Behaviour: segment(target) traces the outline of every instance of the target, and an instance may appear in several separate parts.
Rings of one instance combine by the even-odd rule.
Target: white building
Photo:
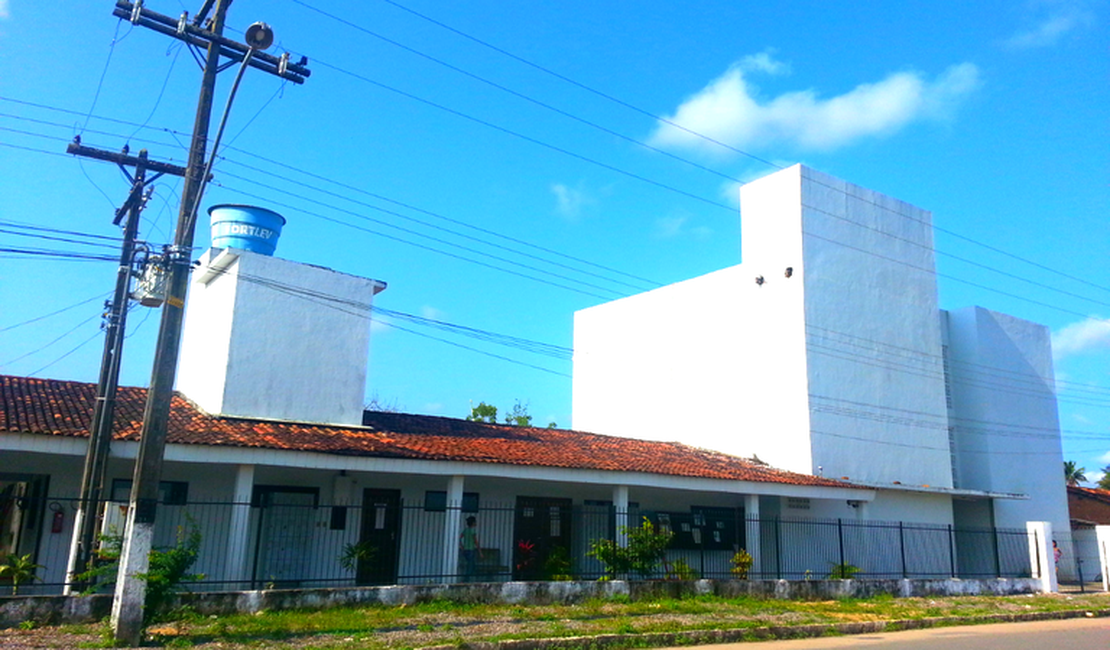
[[[1056,494],[1037,491],[1040,474],[1031,470],[1021,482],[997,450],[1014,442],[992,432],[999,421],[1056,432],[1046,337],[1037,327],[982,311],[957,312],[946,335],[936,304],[928,214],[796,167],[746,189],[745,247],[764,237],[770,245],[746,251],[746,265],[582,312],[576,322],[575,419],[582,431],[514,427],[430,416],[362,411],[372,301],[384,283],[233,248],[208,251],[192,274],[177,389],[169,422],[155,545],[173,544],[179,526],[198,520],[204,539],[196,569],[208,576],[200,588],[417,583],[465,579],[530,580],[565,574],[597,578],[603,567],[586,553],[592,544],[648,517],[675,535],[667,560],[706,577],[729,577],[732,555],[744,548],[754,557],[750,577],[804,579],[847,566],[874,578],[1023,576],[1036,572],[1024,528],[1025,519],[1056,519],[1043,513]],[[96,387],[76,382],[0,376],[0,553],[28,554],[45,568],[34,590],[61,591]],[[101,530],[122,521],[141,427],[145,390],[121,388],[105,486],[112,498]],[[818,209],[853,219],[872,219],[866,244],[885,257],[809,244],[856,226],[818,223]],[[483,566],[469,566],[458,545],[460,530],[472,512],[480,520]],[[942,347],[951,337],[953,388],[965,382],[980,388],[946,403]],[[1042,462],[1060,472],[1057,434],[1016,438],[1025,453],[1055,445],[1055,456]],[[1023,392],[1022,411],[997,402],[1001,380]],[[1038,353],[1017,357],[994,344],[1007,337]],[[989,527],[992,502],[999,525],[1023,530],[952,529],[953,522]],[[1006,379],[979,383],[977,373],[985,366],[1005,368]],[[1032,380],[1048,402],[1026,399]],[[373,549],[347,564],[351,550]],[[888,218],[895,210],[919,221]],[[737,456],[757,454],[771,465]],[[923,268],[908,272],[903,257]]]
[[[868,518],[903,519],[907,508],[955,525],[1020,527],[1030,520],[1050,521],[1060,537],[1069,530],[1049,334],[1043,326],[975,307],[946,313],[938,305],[931,216],[927,211],[798,165],[742,187],[742,264],[575,313],[573,423],[575,429],[683,442],[740,456],[756,456],[776,467],[874,486],[915,486],[917,497],[907,500],[906,492],[883,492],[869,506]],[[1028,499],[997,499],[998,494],[1025,494]]]

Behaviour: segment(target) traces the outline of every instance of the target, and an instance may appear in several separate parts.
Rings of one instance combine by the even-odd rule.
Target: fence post
[[[257,524],[250,576],[250,588],[255,590],[258,586],[258,581],[257,576],[260,557],[264,525],[270,498],[268,493],[259,494]]]
[[[844,578],[844,567],[845,563],[843,538],[842,521],[839,517],[837,520],[837,529],[838,537],[840,577]]]
[[[1073,531],[1072,542],[1072,550],[1074,555],[1077,575],[1079,581],[1081,593],[1086,593],[1085,582],[1082,567],[1083,559],[1081,554],[1080,543],[1076,538]]]
[[[782,579],[782,563],[781,540],[781,519],[778,515],[774,517],[775,529],[775,546],[776,568],[776,579]]]
[[[904,533],[904,522],[899,521],[899,532],[900,548],[902,571],[903,580],[904,579],[908,578]]]
[[[1103,589],[1105,591],[1110,591],[1110,526],[1100,525],[1095,527],[1096,539],[1101,569],[1101,574]]]
[[[1031,568],[1033,572],[1033,577],[1039,579],[1041,591],[1045,593],[1055,592],[1057,588],[1056,573],[1054,569],[1054,560],[1050,559],[1052,532],[1051,523],[1030,521],[1027,526]]]
[[[991,528],[990,540],[995,547],[995,578],[1002,578],[1002,554],[998,547],[998,528]]]
[[[950,577],[956,578],[955,541],[953,525],[949,523],[948,527],[948,541],[950,560]]]

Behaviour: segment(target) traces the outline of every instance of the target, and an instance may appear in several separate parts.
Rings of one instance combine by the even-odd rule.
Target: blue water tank
[[[264,208],[237,204],[219,204],[209,208],[211,228],[211,244],[213,248],[237,248],[269,256],[273,255],[283,226],[287,222],[280,214]]]

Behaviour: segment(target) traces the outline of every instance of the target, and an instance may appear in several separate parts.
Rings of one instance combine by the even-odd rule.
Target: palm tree
[[[1080,482],[1087,481],[1084,467],[1077,467],[1076,461],[1064,461],[1064,473],[1065,481],[1068,486],[1078,486]]]
[[[1102,468],[1103,475],[1096,484],[1101,489],[1106,490],[1110,490],[1110,464]]]

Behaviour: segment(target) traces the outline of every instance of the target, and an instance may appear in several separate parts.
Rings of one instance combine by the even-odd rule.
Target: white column
[[[760,509],[758,495],[746,495],[744,500],[745,532],[745,550],[752,556],[753,562],[749,572],[749,579],[762,575]]]
[[[1052,547],[1052,527],[1050,522],[1038,522],[1032,521],[1027,523],[1027,530],[1029,534],[1029,548],[1032,576],[1040,580],[1041,592],[1048,593],[1058,591],[1054,557]]]
[[[254,465],[239,465],[237,469],[228,534],[227,547],[227,564],[226,579],[233,581],[245,581],[250,579],[246,571],[249,533],[250,505],[253,495]],[[230,588],[237,588],[234,584]]]
[[[449,480],[447,489],[444,534],[444,550],[442,571],[446,582],[457,582],[459,554],[459,538],[461,530],[461,520],[464,476],[452,476]]]
[[[629,491],[628,486],[621,485],[614,486],[612,499],[614,508],[615,516],[616,540],[619,546],[623,547],[627,547],[627,536],[624,531],[629,526],[628,517]]]
[[[1095,527],[1097,545],[1100,563],[1102,584],[1104,591],[1110,591],[1110,526],[1101,525]]]

